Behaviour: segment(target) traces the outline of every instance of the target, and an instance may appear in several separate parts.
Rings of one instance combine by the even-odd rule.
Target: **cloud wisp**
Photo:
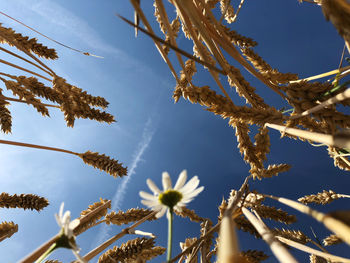
[[[143,160],[142,157],[144,153],[149,146],[151,142],[155,132],[155,128],[152,117],[149,117],[147,121],[143,130],[142,137],[133,155],[129,170],[128,176],[124,178],[120,185],[118,187],[112,199],[112,210],[119,210],[124,200],[126,194],[127,188],[133,176],[136,172],[136,169],[139,163]],[[108,236],[108,228],[104,225],[101,230],[97,236],[95,244],[99,244],[105,240]]]

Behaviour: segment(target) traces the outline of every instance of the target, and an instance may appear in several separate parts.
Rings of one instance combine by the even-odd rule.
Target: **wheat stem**
[[[285,263],[289,262],[292,263],[298,263],[295,259],[281,243],[277,240],[276,239],[272,233],[268,228],[263,222],[262,220],[257,217],[246,208],[242,206],[242,211],[245,216],[249,221],[255,228],[270,247],[271,250],[279,261]]]
[[[151,213],[132,225],[132,226],[125,228],[119,233],[106,241],[97,247],[86,254],[83,258],[84,260],[88,261],[92,259],[117,240],[124,236],[124,235],[129,234],[129,231],[135,228],[139,225],[146,221],[148,219],[155,215],[158,212],[153,212]]]
[[[77,155],[79,154],[68,150],[52,147],[38,145],[25,143],[18,142],[5,140],[0,140],[1,145],[2,144],[6,144],[10,145],[26,147],[33,148],[48,150],[55,151],[63,152],[75,155]]]
[[[306,116],[313,113],[323,109],[326,107],[331,105],[342,101],[350,98],[350,88],[349,88],[344,91],[345,92],[340,93],[333,97],[327,100],[316,106],[305,111],[300,114],[296,115],[290,117],[290,119],[296,119],[301,117]]]
[[[146,30],[141,27],[134,24],[129,20],[122,16],[118,14],[117,15],[117,16],[127,23],[135,27],[136,27],[142,32],[149,36],[156,41],[160,42],[163,44],[168,46],[177,52],[180,53],[185,56],[192,60],[197,62],[211,69],[224,75],[227,75],[223,70],[219,69],[204,61],[198,58],[197,58],[183,50],[169,43],[158,37],[154,34]]]
[[[144,14],[137,1],[135,0],[130,0],[136,12],[139,16],[146,27],[148,31],[154,35],[154,34],[153,30]],[[157,41],[154,41],[155,44],[159,52],[170,69],[177,82],[178,84],[179,82],[179,80],[175,70],[168,57],[163,50],[160,45]]]
[[[288,245],[305,252],[319,256],[323,258],[331,260],[333,262],[345,262],[349,263],[350,261],[350,259],[337,256],[314,249],[299,243],[279,236],[276,236],[277,239],[282,242]]]
[[[25,58],[14,53],[4,48],[0,47],[0,51],[1,50],[7,53],[24,61],[36,67],[45,72],[51,76],[53,77],[53,74],[40,66],[34,63],[29,60],[25,59]],[[1,10],[0,12],[1,14]]]
[[[51,82],[51,79],[48,78],[41,75],[37,73],[24,68],[14,64],[1,59],[0,58],[0,63],[2,63],[10,66],[21,70],[31,74],[35,75],[48,81]]]
[[[7,97],[3,95],[0,95],[0,97],[4,99],[4,100],[17,102],[24,103],[28,103],[27,101],[19,99]],[[57,105],[48,104],[40,103],[40,105],[46,106],[48,107],[50,107],[61,108]],[[35,104],[35,102],[30,102],[33,103]],[[37,104],[39,104],[38,102]]]
[[[330,146],[334,146],[340,148],[350,148],[350,141],[347,137],[343,138],[342,136],[324,134],[320,133],[312,132],[304,130],[293,128],[286,127],[286,126],[268,123],[264,124],[268,127],[278,130],[283,133],[286,133],[295,136],[314,141],[319,143],[323,143]]]

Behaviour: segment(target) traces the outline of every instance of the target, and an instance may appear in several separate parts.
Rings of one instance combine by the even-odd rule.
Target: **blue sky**
[[[93,94],[105,97],[110,103],[109,110],[116,118],[117,122],[111,125],[103,124],[87,120],[77,120],[74,129],[66,128],[61,111],[50,110],[51,118],[43,118],[28,106],[12,103],[10,109],[13,116],[13,131],[11,135],[0,135],[4,139],[57,147],[79,152],[88,150],[101,152],[119,160],[129,167],[129,177],[116,179],[85,164],[78,158],[60,153],[0,145],[1,184],[3,191],[11,194],[32,193],[44,196],[50,201],[50,205],[40,213],[18,209],[0,209],[0,221],[13,221],[19,225],[19,231],[10,238],[0,243],[0,254],[3,262],[16,262],[60,230],[53,218],[63,200],[74,218],[90,204],[102,198],[111,199],[113,208],[123,210],[142,205],[138,194],[140,190],[149,191],[146,185],[146,179],[151,178],[161,186],[161,172],[168,171],[174,180],[183,169],[187,169],[189,177],[198,175],[205,190],[188,206],[202,216],[211,218],[215,224],[218,213],[217,208],[223,197],[227,198],[230,190],[239,188],[249,169],[238,152],[234,131],[225,121],[202,108],[181,99],[176,105],[171,98],[175,81],[150,39],[142,34],[135,40],[134,30],[116,17],[115,12],[132,19],[134,13],[128,1],[69,1],[33,0],[30,5],[24,0],[13,0],[0,3],[1,10],[57,40],[75,48],[105,57],[100,59],[82,55],[48,41],[5,17],[1,20],[3,24],[25,34],[38,37],[41,42],[56,49],[60,58],[56,61],[48,63],[57,73],[71,83]],[[337,68],[344,43],[331,24],[325,21],[322,12],[317,6],[292,0],[282,1],[247,1],[243,7],[238,20],[234,26],[241,34],[254,38],[259,44],[255,50],[273,66],[284,72],[297,73],[303,78]],[[304,195],[331,189],[340,193],[349,193],[349,174],[334,167],[325,147],[314,147],[306,143],[285,138],[281,139],[278,132],[271,131],[271,152],[268,157],[268,164],[288,163],[292,165],[291,171],[274,178],[253,182],[251,188],[261,192],[296,199]],[[77,241],[84,255],[99,242],[119,232],[123,228],[102,226],[90,230],[78,237]],[[199,226],[181,218],[176,218],[174,227],[182,231],[176,231],[174,238],[174,254],[180,251],[178,246],[185,238],[199,236]],[[298,216],[299,220],[291,229],[301,229],[311,237],[310,225],[321,239],[330,234],[322,226],[306,217],[274,202],[269,202]],[[163,218],[155,223],[145,223],[139,229],[155,233],[158,237],[157,244],[166,247],[167,220]],[[244,73],[267,103],[279,108],[286,105],[263,85]],[[239,233],[242,250],[261,249],[271,256],[265,243],[244,233]],[[328,207],[316,207],[323,211],[349,208],[348,200],[338,200]],[[200,71],[194,79],[200,85],[209,84],[216,89],[206,71]],[[51,256],[65,262],[74,258],[70,251],[60,250]],[[340,245],[329,250],[335,254],[346,256],[347,247]],[[152,20],[153,7],[149,1],[142,1],[147,16]],[[190,52],[189,42],[181,35],[178,44]],[[295,252],[296,256],[302,261],[307,260],[305,254]],[[2,71],[21,74],[3,66]],[[229,91],[238,103],[244,102]],[[159,35],[158,26],[153,22],[154,27]],[[277,262],[272,257],[266,262]],[[165,257],[154,261],[165,261]],[[125,238],[115,244],[120,244]]]

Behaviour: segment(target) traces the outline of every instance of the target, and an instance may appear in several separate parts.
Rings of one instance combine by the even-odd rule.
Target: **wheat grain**
[[[85,163],[94,167],[95,168],[102,170],[106,172],[114,177],[118,177],[126,176],[127,174],[127,168],[123,167],[121,163],[120,163],[116,160],[109,157],[104,154],[100,154],[97,152],[86,151],[88,152],[78,154],[79,157],[82,158]]]
[[[2,241],[6,238],[10,238],[12,235],[18,231],[18,225],[11,221],[12,222],[7,222],[5,221],[0,224],[0,242]]]
[[[113,263],[119,261],[134,260],[139,256],[140,256],[143,250],[152,248],[154,245],[154,239],[140,238],[135,238],[137,239],[130,240],[125,243],[124,243],[119,247],[115,246],[114,248],[109,250],[100,256],[98,260],[99,263]]]
[[[23,50],[27,51],[28,52],[32,52],[40,57],[43,57],[47,59],[57,59],[58,57],[56,52],[54,49],[50,49],[37,42],[37,40],[33,38],[30,38],[19,33],[17,33],[11,28],[7,28],[1,25],[0,23],[0,43],[6,43],[10,45],[10,46],[17,45]]]
[[[202,222],[206,220],[206,219],[197,215],[194,210],[191,210],[186,207],[184,207],[179,211],[175,210],[174,212],[178,215],[184,218],[188,217],[191,221],[196,222]]]
[[[1,98],[2,94],[1,89],[0,90],[0,120],[1,130],[5,133],[11,133],[12,121],[11,113],[10,112],[7,107],[10,103]]]
[[[117,214],[114,210],[105,216],[105,221],[107,225],[112,224],[119,225],[126,224],[137,221],[151,214],[152,212],[151,210],[140,208],[131,208],[124,212],[119,210]],[[156,220],[155,216],[148,218],[149,221]]]
[[[49,205],[49,203],[47,199],[33,194],[24,194],[16,195],[18,194],[11,195],[7,193],[4,192],[0,194],[0,207],[11,208],[20,208],[33,210],[34,209],[38,211],[42,210],[44,208]]]
[[[270,257],[263,252],[264,251],[252,250],[248,250],[246,251],[242,251],[241,254],[243,257],[247,258],[248,261],[252,263],[258,263],[265,260],[269,258]]]
[[[323,239],[322,244],[323,242],[324,246],[329,246],[341,243],[343,242],[337,235],[333,234]]]

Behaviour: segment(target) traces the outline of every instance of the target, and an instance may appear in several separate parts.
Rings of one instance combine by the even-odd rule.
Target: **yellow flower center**
[[[179,192],[175,190],[171,189],[168,190],[164,192],[159,195],[158,199],[162,204],[167,206],[172,209],[182,198],[184,196]]]

